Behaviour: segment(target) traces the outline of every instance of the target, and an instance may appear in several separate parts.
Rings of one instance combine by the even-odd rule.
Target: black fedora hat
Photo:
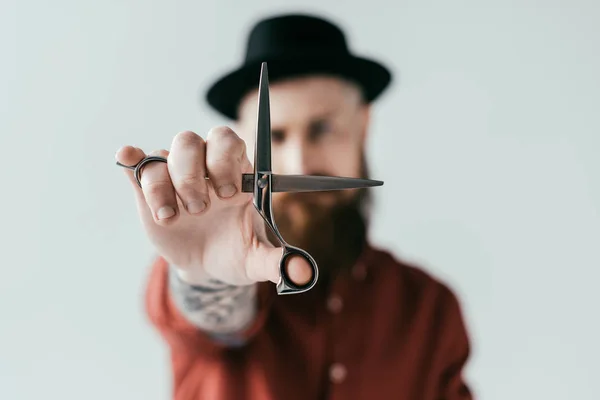
[[[343,31],[337,26],[324,18],[303,14],[289,14],[276,16],[261,20],[252,28],[248,37],[244,61],[239,68],[223,76],[210,86],[206,94],[206,100],[215,110],[232,119],[237,118],[237,110],[240,100],[251,90],[258,86],[261,62],[268,62],[269,81],[273,82],[285,78],[317,73],[338,76],[354,82],[362,88],[363,96],[367,102],[372,102],[384,91],[391,81],[391,72],[379,62],[354,55],[349,49]]]

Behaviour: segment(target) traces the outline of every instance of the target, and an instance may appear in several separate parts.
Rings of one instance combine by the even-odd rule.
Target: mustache
[[[295,192],[297,193],[288,192],[272,193],[274,203],[283,204],[281,205],[295,203],[310,205],[321,202],[323,198],[333,199],[337,203],[343,201],[344,195],[339,191],[323,191],[319,192]]]

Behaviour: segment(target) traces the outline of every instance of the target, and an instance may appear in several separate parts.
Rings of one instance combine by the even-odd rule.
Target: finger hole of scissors
[[[297,288],[303,288],[311,285],[314,281],[316,277],[316,266],[313,260],[302,252],[292,248],[287,248],[281,260],[281,271],[282,277],[288,285]]]
[[[158,161],[160,162],[167,163],[167,159],[163,157],[157,156],[148,156],[139,162],[135,168],[134,175],[136,181],[139,187],[142,188],[141,179],[142,170],[146,165],[147,164],[154,161]]]

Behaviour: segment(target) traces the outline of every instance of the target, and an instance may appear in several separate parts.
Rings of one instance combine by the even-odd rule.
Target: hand
[[[160,255],[177,268],[180,278],[191,284],[207,283],[207,279],[216,279],[229,284],[241,286],[263,281],[277,282],[280,276],[278,264],[283,250],[268,241],[266,233],[267,228],[252,202],[252,193],[241,193],[242,174],[254,172],[247,155],[246,144],[235,132],[225,127],[213,128],[208,134],[206,141],[198,135],[189,131],[179,133],[173,139],[170,151],[164,150],[156,151],[149,154],[167,158],[168,163],[152,162],[143,167],[140,180],[143,188],[137,185],[132,170],[124,169],[132,185],[140,218],[150,240]],[[289,258],[287,267],[290,278],[299,285],[307,283],[311,277],[310,265],[300,257]],[[125,165],[135,165],[147,156],[141,149],[126,145],[117,152],[116,160]]]

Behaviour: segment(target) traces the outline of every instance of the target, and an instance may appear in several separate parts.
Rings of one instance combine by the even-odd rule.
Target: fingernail
[[[193,201],[187,204],[187,208],[188,212],[192,214],[196,214],[201,212],[206,208],[206,204],[205,202],[200,200],[201,201]]]
[[[172,207],[168,206],[163,206],[165,207],[161,207],[157,212],[157,215],[158,219],[166,219],[171,217],[175,215],[175,211]]]
[[[236,191],[236,189],[234,185],[230,184],[225,184],[227,185],[220,186],[217,190],[217,192],[219,196],[224,198],[228,198],[234,195]]]

